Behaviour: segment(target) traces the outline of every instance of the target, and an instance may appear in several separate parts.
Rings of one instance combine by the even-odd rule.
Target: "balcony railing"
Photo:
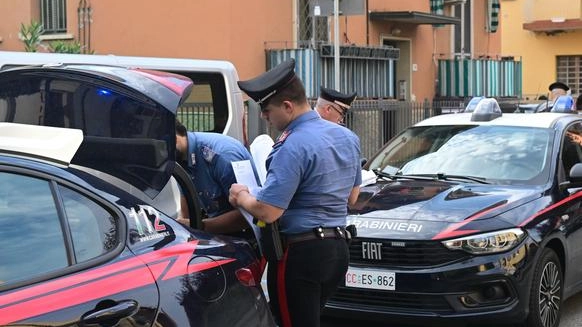
[[[461,56],[451,56],[451,59],[438,59],[438,92],[437,96],[446,97],[467,97],[476,96],[499,97],[521,97],[522,93],[522,64],[520,58],[510,57],[498,57],[468,58]]]

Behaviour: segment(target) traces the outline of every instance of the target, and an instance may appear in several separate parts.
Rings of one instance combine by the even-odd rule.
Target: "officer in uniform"
[[[551,83],[548,88],[550,92],[549,100],[555,100],[560,96],[567,95],[567,93],[570,89],[566,84],[558,81]]]
[[[222,134],[203,132],[188,132],[182,124],[176,120],[176,143],[177,157],[185,164],[183,165],[190,175],[193,183],[198,193],[198,199],[208,218],[203,220],[203,230],[215,233],[235,233],[247,228],[248,224],[238,209],[233,207],[228,201],[229,191],[232,184],[237,182],[231,162],[245,160],[250,160],[256,177],[258,176],[249,151],[236,139]],[[178,219],[181,223],[189,225],[188,217],[182,217]],[[185,200],[181,204],[185,206]],[[183,213],[188,211],[182,209]]]
[[[229,191],[231,204],[245,209],[261,222],[278,224],[283,242],[284,253],[278,262],[269,261],[268,284],[271,306],[282,327],[303,327],[320,326],[320,312],[330,295],[345,278],[349,256],[345,229],[348,203],[353,204],[357,200],[361,178],[359,138],[347,128],[324,120],[309,106],[303,85],[294,73],[295,61],[290,59],[253,79],[239,82],[239,87],[261,106],[261,116],[282,133],[276,141],[266,163],[267,174],[264,186],[254,197],[244,185],[234,184]]]
[[[320,86],[320,95],[316,104],[316,110],[323,119],[339,124],[343,124],[346,115],[356,97],[356,92],[349,94],[345,94],[338,91]]]

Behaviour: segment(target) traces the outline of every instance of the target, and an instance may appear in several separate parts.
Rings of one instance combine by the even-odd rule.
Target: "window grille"
[[[43,26],[44,30],[43,34],[50,34],[65,33],[67,29],[66,28],[66,0],[40,0],[41,6],[41,22]]]
[[[312,10],[313,5],[309,3],[316,0],[298,0],[299,32],[298,34],[299,38],[299,47],[307,47],[311,46],[314,47],[319,44],[328,42],[328,17],[324,16],[314,16]]]
[[[576,55],[572,56],[556,56],[557,62],[556,61],[557,73],[557,80],[564,83],[569,86],[573,95],[581,94],[582,82],[582,55]]]

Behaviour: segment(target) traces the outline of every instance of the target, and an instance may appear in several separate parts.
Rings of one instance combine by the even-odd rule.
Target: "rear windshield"
[[[150,189],[161,190],[167,178],[159,178],[159,173],[166,177],[173,168],[174,145],[174,114],[151,100],[118,86],[83,75],[51,74],[38,75],[33,73],[13,76],[0,81],[0,121],[34,125],[81,129],[84,135],[84,142],[71,162],[113,174],[137,186],[148,194]]]

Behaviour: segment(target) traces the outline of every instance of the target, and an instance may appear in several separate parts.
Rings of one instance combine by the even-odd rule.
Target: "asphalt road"
[[[568,299],[564,304],[560,327],[578,327],[582,326],[582,293]],[[394,327],[400,327],[400,325],[376,323],[375,324],[361,321],[337,320],[327,318],[323,318],[321,326],[324,327]],[[407,327],[420,327],[423,325],[411,325]]]

